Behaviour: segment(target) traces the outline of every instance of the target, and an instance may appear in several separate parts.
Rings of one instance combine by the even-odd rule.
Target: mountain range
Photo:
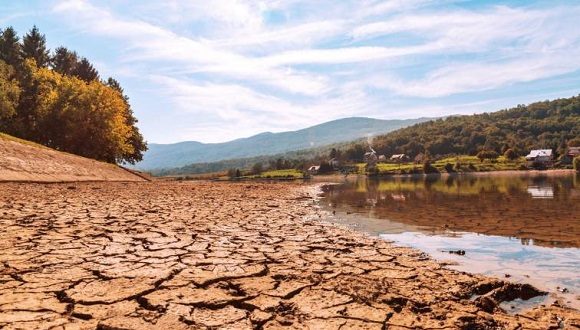
[[[180,167],[191,164],[213,162],[224,160],[276,154],[328,145],[341,142],[345,142],[387,133],[405,127],[431,120],[430,118],[423,118],[400,120],[386,120],[358,117],[352,117],[332,121],[295,131],[277,133],[267,132],[249,137],[221,143],[204,143],[193,141],[189,141],[170,144],[161,144],[149,143],[149,150],[145,152],[143,160],[133,167],[143,170],[149,170]]]

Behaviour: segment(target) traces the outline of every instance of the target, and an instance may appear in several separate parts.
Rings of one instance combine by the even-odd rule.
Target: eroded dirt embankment
[[[555,306],[544,307],[516,316],[508,315],[497,307],[499,301],[538,294],[533,288],[446,269],[416,250],[399,247],[318,221],[324,214],[313,205],[313,188],[295,184],[161,183],[87,183],[50,185],[5,183],[0,185],[0,328],[31,328],[70,327],[92,329],[200,329],[212,327],[236,329],[267,329],[289,327],[300,329],[420,329],[522,329],[574,328],[580,326],[580,314],[576,311]]]
[[[100,162],[82,157],[61,152],[24,141],[19,140],[0,134],[0,181],[37,182],[68,182],[91,181],[147,181],[141,177],[116,165]]]

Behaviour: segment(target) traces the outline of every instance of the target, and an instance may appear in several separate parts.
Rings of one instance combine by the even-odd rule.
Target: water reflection
[[[545,186],[529,186],[527,190],[530,195],[535,199],[551,199],[555,196],[554,195],[553,187],[549,185]]]
[[[573,174],[565,176],[472,176],[468,177],[456,176],[420,178],[397,178],[376,180],[365,178],[335,186],[326,187],[324,202],[335,210],[343,211],[348,214],[360,214],[373,218],[384,219],[416,227],[421,231],[429,233],[448,231],[470,232],[520,238],[523,244],[530,244],[553,247],[580,247],[580,209],[579,178]],[[379,226],[378,231],[382,233],[388,233],[390,228]]]
[[[419,178],[397,178],[374,180],[365,178],[326,187],[320,204],[336,213],[331,221],[350,225],[356,229],[376,235],[399,244],[416,247],[439,259],[457,261],[456,269],[503,277],[509,274],[511,280],[526,282],[548,291],[554,292],[566,287],[566,293],[559,293],[571,307],[580,308],[580,301],[575,297],[580,291],[580,279],[576,276],[580,271],[580,184],[580,177],[573,175],[559,176],[459,176]],[[450,250],[466,250],[465,256],[445,253]]]

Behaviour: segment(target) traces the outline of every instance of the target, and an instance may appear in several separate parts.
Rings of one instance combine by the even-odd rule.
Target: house
[[[312,166],[308,168],[308,172],[311,174],[318,174],[320,167],[321,166]]]
[[[378,159],[376,152],[372,151],[364,154],[363,159],[367,164],[374,165],[377,163]]]
[[[569,147],[568,150],[567,154],[566,152],[567,157],[571,158],[572,159],[578,156],[580,156],[580,147]]]
[[[409,161],[409,157],[407,155],[403,154],[394,154],[396,155],[392,155],[390,159],[391,161],[400,162],[405,162]]]
[[[531,150],[529,154],[525,156],[526,160],[530,163],[541,164],[548,164],[552,162],[553,158],[553,154],[551,149],[540,149],[536,150]]]
[[[340,166],[340,162],[339,160],[335,158],[331,158],[328,162],[329,165],[334,169],[338,169]]]

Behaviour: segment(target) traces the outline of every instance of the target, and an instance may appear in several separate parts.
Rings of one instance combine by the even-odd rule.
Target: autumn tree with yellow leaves
[[[100,82],[98,72],[86,58],[78,59],[76,54],[61,47],[53,56],[49,65],[45,55],[50,53],[45,48],[44,37],[35,26],[24,38],[25,43],[21,44],[12,28],[8,28],[0,32],[0,130],[12,135],[39,143],[55,149],[111,163],[129,162],[134,163],[142,159],[142,154],[147,148],[142,136],[136,126],[137,121],[119,83],[110,77],[106,82]],[[42,59],[43,63],[39,67],[37,59]]]

